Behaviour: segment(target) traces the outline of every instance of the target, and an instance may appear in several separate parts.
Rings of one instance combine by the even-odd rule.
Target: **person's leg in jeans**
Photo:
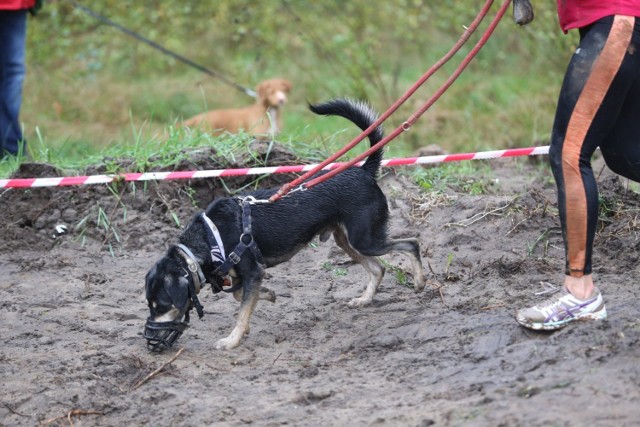
[[[23,136],[19,118],[22,96],[22,88],[25,75],[25,54],[27,10],[9,11],[4,9],[0,14],[0,158],[8,153],[16,155],[22,152],[24,148]]]

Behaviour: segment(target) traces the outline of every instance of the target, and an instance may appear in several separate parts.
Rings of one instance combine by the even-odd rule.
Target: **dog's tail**
[[[378,119],[378,114],[367,102],[341,98],[339,98],[319,104],[309,105],[310,110],[315,113],[321,115],[333,115],[343,117],[351,121],[364,131]],[[381,148],[370,155],[365,162],[362,168],[369,173],[375,178],[378,176],[383,155],[383,149]],[[369,134],[370,145],[372,146],[381,141],[384,135],[382,126],[379,126]]]

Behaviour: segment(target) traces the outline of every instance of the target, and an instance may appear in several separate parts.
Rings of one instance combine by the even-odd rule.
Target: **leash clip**
[[[257,204],[270,203],[268,199],[257,199],[253,196],[249,195],[250,196],[240,197],[239,196],[239,200],[241,204],[248,203],[252,205]]]
[[[293,189],[290,190],[289,194],[291,194],[299,191],[300,192],[304,192],[308,190],[308,188],[303,184],[302,184],[297,187]]]

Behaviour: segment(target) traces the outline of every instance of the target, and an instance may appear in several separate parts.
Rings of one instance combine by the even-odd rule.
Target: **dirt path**
[[[1,193],[0,318],[2,329],[0,355],[0,426],[66,425],[85,426],[143,425],[172,426],[207,425],[274,425],[531,426],[554,425],[636,426],[640,424],[640,316],[639,225],[640,198],[612,177],[602,177],[602,197],[609,209],[601,222],[595,250],[596,278],[604,293],[610,315],[608,321],[570,326],[554,334],[526,332],[512,318],[516,308],[534,303],[547,288],[539,282],[559,283],[563,254],[553,188],[547,170],[527,161],[496,161],[489,194],[473,196],[450,190],[444,198],[423,193],[404,177],[388,174],[381,183],[391,202],[394,237],[419,235],[431,285],[419,295],[403,282],[410,261],[399,256],[385,259],[391,265],[372,306],[350,310],[345,302],[362,292],[364,269],[354,264],[330,241],[305,249],[291,261],[269,270],[267,285],[277,293],[277,303],[259,302],[248,338],[234,351],[215,351],[214,342],[230,333],[238,305],[229,295],[200,294],[206,313],[202,321],[194,320],[173,350],[157,355],[148,352],[141,334],[147,313],[143,290],[145,272],[178,236],[177,220],[184,224],[221,188],[214,183],[161,183],[112,193],[105,187],[18,190]],[[133,385],[172,358],[180,347],[185,349],[171,365],[134,390]],[[21,172],[46,176],[52,171],[41,165]],[[57,224],[66,224],[70,232],[54,237]]]

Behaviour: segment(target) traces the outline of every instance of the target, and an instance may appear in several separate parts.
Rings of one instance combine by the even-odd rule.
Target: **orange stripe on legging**
[[[608,38],[579,97],[569,122],[562,151],[562,167],[565,189],[566,235],[569,266],[571,275],[582,276],[586,260],[587,232],[587,200],[579,166],[579,161],[581,149],[590,126],[623,60],[631,39],[634,25],[634,18],[626,16],[615,16]]]

